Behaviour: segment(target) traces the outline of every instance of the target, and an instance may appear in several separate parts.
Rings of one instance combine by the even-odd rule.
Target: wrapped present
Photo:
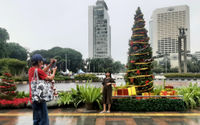
[[[148,97],[143,97],[143,99],[145,99],[152,98],[150,97],[156,95],[154,93],[146,92],[141,94],[143,95],[141,96],[150,96]]]
[[[133,87],[129,87],[128,90],[128,95],[131,96],[136,95],[136,90],[135,86],[131,86]]]
[[[175,90],[168,91],[164,90],[163,89],[160,93],[160,95],[168,96],[172,95],[176,95],[177,94]]]
[[[122,90],[123,89],[118,89],[117,91],[117,95],[123,95]]]
[[[174,87],[170,85],[166,85],[168,86],[165,86],[165,90],[169,91],[173,89],[174,89]]]
[[[172,90],[167,92],[169,93],[167,94],[172,95],[176,95],[176,91],[174,90]]]
[[[150,96],[150,94],[146,92],[141,94],[143,95],[141,96]],[[143,97],[143,99],[148,99],[150,97]]]
[[[169,96],[169,95],[168,91],[164,90],[163,89],[160,93],[161,96]]]
[[[112,92],[112,96],[117,96],[117,90],[113,90]]]
[[[117,90],[117,95],[128,95],[128,89],[126,88],[122,88]]]

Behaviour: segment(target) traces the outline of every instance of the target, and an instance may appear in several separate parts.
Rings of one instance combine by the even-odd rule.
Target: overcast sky
[[[23,46],[31,51],[39,49],[49,49],[55,46],[58,46],[68,48],[72,48],[82,53],[84,58],[88,58],[88,5],[95,5],[96,0],[0,0],[0,27],[6,28],[10,35],[10,39],[9,42],[16,42]],[[159,8],[172,6],[179,5],[188,5],[190,8],[191,48],[192,52],[200,50],[199,48],[200,44],[200,40],[199,36],[200,30],[200,0],[105,0],[108,6],[109,10],[111,30],[112,50],[112,57],[116,60],[126,63],[127,57],[128,45],[128,41],[131,36],[131,29],[134,21],[133,18],[136,10],[138,6],[140,6],[147,24],[146,27],[148,31],[148,23],[152,14],[153,10]]]

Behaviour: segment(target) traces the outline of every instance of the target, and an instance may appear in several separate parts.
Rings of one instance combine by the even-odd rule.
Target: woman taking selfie
[[[31,89],[31,83],[34,79],[35,69],[38,73],[38,76],[39,80],[48,80],[50,81],[54,79],[57,68],[58,67],[55,67],[51,70],[53,70],[53,74],[49,75],[44,72],[47,72],[48,70],[51,66],[53,62],[52,60],[51,62],[48,66],[43,69],[41,69],[42,66],[44,61],[43,57],[39,54],[36,54],[32,56],[31,60],[32,66],[29,70],[29,81],[30,93],[30,97],[32,105],[33,113],[33,125],[49,125],[48,111],[47,106],[45,101],[40,102],[34,101],[32,101],[32,93],[36,93]]]
[[[106,79],[105,77],[102,83],[103,87],[102,89],[103,93],[102,91],[103,97],[103,111],[99,113],[105,113],[106,111],[106,105],[108,105],[108,108],[107,113],[111,113],[110,112],[112,101],[112,84],[115,84],[115,82],[113,78],[112,79],[111,74],[110,72],[106,72]]]

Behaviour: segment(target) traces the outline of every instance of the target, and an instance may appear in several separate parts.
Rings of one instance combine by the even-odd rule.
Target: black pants
[[[32,105],[33,113],[33,125],[49,125],[48,111],[47,107],[46,102],[40,102],[42,103],[35,102],[34,101]]]

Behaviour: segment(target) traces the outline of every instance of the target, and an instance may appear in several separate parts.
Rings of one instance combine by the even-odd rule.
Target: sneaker
[[[106,113],[106,111],[102,111],[99,113]]]
[[[110,111],[107,111],[107,113],[110,113]]]

